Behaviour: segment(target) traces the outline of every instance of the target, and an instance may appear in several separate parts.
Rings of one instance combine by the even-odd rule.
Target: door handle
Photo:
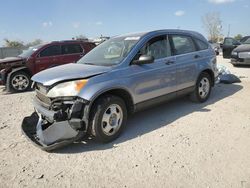
[[[168,60],[168,61],[164,63],[167,65],[174,64],[176,62],[173,60]]]
[[[196,59],[201,57],[201,56],[197,54],[193,57]]]

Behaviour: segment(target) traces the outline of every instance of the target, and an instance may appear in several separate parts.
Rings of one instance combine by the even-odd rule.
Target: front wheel
[[[118,137],[121,133],[126,124],[127,118],[127,111],[126,106],[123,100],[119,97],[111,95],[107,95],[102,97],[98,99],[97,100],[94,105],[90,115],[90,127],[92,135],[99,141],[104,143],[112,141]]]
[[[10,77],[9,83],[6,84],[9,84],[9,87],[12,92],[23,92],[29,90],[31,86],[31,81],[30,77],[26,72],[22,71],[16,71],[18,72],[14,72]]]
[[[202,72],[199,77],[196,84],[194,92],[190,94],[190,99],[195,102],[199,102],[201,103],[207,101],[208,97],[209,98],[211,91],[212,82],[211,81],[211,77],[208,73],[204,72]]]

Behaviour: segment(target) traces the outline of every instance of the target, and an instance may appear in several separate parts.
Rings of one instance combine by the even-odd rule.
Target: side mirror
[[[149,64],[154,62],[154,57],[149,55],[141,55],[138,60],[134,60],[133,63],[133,64],[140,65],[145,64]]]

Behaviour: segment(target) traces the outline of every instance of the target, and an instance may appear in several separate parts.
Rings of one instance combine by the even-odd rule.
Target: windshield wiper
[[[83,64],[91,65],[95,65],[97,64],[91,63],[84,63]]]

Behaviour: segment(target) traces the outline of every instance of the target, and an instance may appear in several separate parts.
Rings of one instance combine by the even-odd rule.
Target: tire
[[[6,84],[9,84],[10,91],[15,92],[23,92],[29,90],[30,90],[31,86],[31,82],[30,75],[23,71],[16,71],[18,72],[14,72],[10,77],[9,83]]]
[[[111,95],[107,95],[97,99],[97,100],[91,110],[90,117],[90,129],[91,133],[95,138],[98,141],[104,143],[110,142],[114,140],[120,135],[126,124],[127,120],[127,111],[126,106],[123,100],[119,97]]]
[[[191,101],[199,103],[201,103],[205,102],[209,98],[211,91],[212,85],[211,76],[207,73],[206,72],[202,72],[198,78],[198,80],[197,80],[194,92],[190,94],[190,97]]]

